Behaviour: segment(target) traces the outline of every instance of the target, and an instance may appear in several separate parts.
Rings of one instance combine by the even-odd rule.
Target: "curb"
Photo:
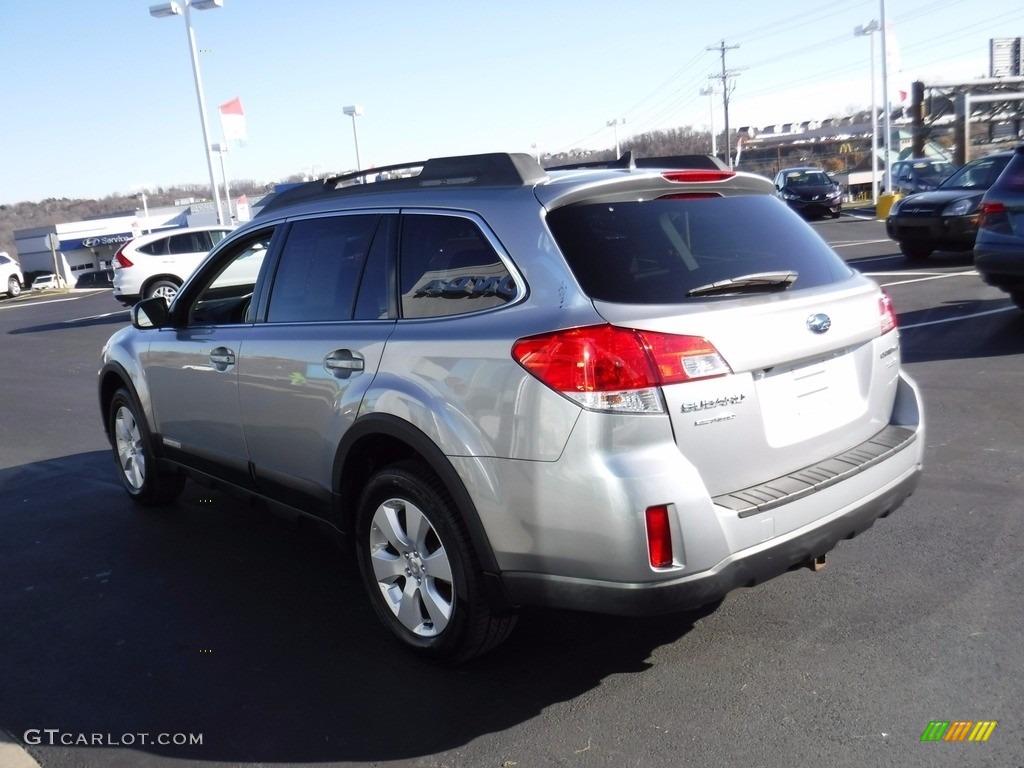
[[[5,768],[42,768],[21,745],[3,729],[0,729],[0,764]]]

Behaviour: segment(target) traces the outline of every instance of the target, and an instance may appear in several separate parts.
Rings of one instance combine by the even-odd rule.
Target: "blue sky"
[[[881,0],[773,0],[715,5],[704,0],[518,0],[511,2],[444,0],[224,0],[224,8],[191,12],[213,142],[222,140],[217,106],[239,96],[245,112],[249,143],[227,155],[228,176],[268,183],[298,172],[335,173],[356,167],[352,123],[341,107],[357,103],[365,112],[356,120],[363,167],[461,153],[610,148],[615,142],[607,121],[624,118],[618,135],[688,126],[705,131],[711,122],[711,99],[699,94],[721,70],[719,54],[707,49],[725,40],[728,69],[736,71],[729,109],[732,127],[828,117],[870,106],[870,41],[852,30],[881,16]],[[0,50],[0,204],[53,197],[94,198],[131,191],[135,186],[209,182],[184,19],[150,17],[148,0],[5,0]],[[987,77],[990,38],[1024,37],[1024,2],[1016,0],[885,0],[886,19],[891,24],[889,82],[893,94],[917,78],[929,84]],[[724,127],[720,96],[715,102],[714,125]]]

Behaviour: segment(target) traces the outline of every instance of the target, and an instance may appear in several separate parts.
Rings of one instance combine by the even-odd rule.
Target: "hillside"
[[[49,198],[39,202],[22,202],[0,206],[0,251],[5,251],[17,259],[14,237],[14,231],[56,224],[112,216],[131,214],[142,207],[141,198],[121,195],[110,195],[99,200],[88,199]],[[178,199],[193,197],[202,198],[209,196],[209,189],[200,185],[160,188],[147,195],[148,207],[170,206]],[[231,180],[231,193],[233,197],[243,194],[253,196],[265,193],[268,186],[245,180]]]

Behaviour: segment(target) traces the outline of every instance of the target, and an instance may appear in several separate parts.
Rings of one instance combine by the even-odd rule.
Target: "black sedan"
[[[775,177],[775,185],[779,195],[792,209],[807,217],[816,217],[830,216],[835,219],[841,214],[842,190],[823,170],[814,167],[784,168]]]
[[[978,229],[978,210],[983,196],[1005,167],[1013,153],[1009,151],[995,153],[969,162],[955,172],[934,190],[907,196],[893,205],[886,220],[887,235],[899,243],[900,250],[907,258],[916,260],[927,259],[935,250],[966,251],[973,249]]]

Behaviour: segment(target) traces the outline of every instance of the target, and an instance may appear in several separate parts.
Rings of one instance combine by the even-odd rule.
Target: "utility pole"
[[[716,79],[721,81],[722,87],[724,114],[724,129],[725,133],[724,140],[726,158],[729,169],[733,168],[729,120],[729,104],[730,88],[729,79],[738,73],[726,69],[725,56],[727,50],[737,49],[739,45],[726,46],[724,39],[716,46],[710,46],[705,50],[712,51],[719,51],[721,59],[721,74],[717,76],[710,76],[709,79]]]

